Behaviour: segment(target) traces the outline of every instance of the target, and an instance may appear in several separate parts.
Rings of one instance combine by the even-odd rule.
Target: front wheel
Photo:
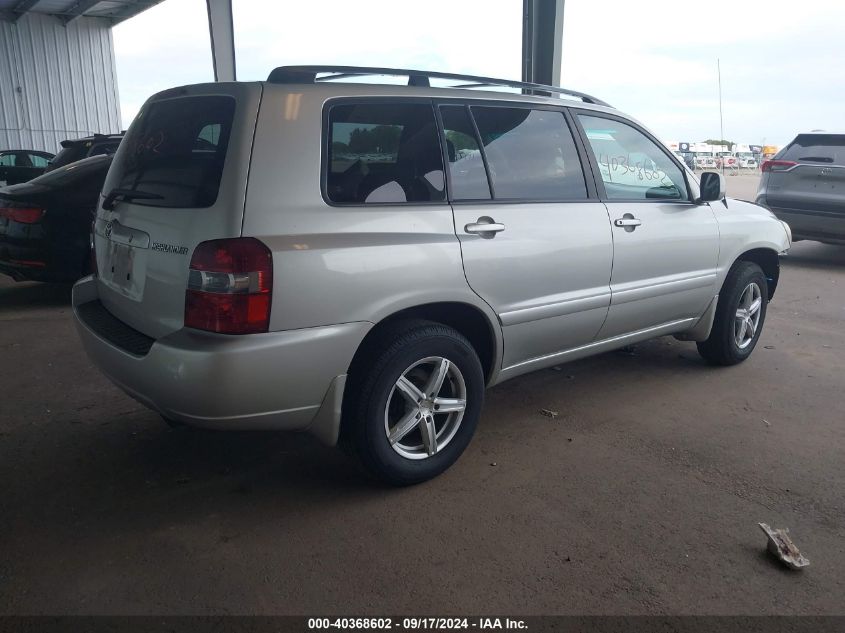
[[[753,262],[739,261],[730,270],[721,290],[712,329],[709,338],[697,344],[699,353],[710,363],[725,366],[738,364],[750,356],[760,336],[765,319],[768,301],[768,290],[766,277],[760,267]]]
[[[452,328],[432,322],[417,321],[398,324],[385,332],[364,360],[358,364],[359,372],[348,385],[349,416],[343,424],[349,424],[352,447],[366,468],[379,479],[393,485],[410,485],[433,478],[451,466],[463,452],[473,436],[483,404],[484,392],[484,374],[477,354],[465,337]]]

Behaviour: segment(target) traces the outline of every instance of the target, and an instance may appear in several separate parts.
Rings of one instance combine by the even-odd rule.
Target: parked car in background
[[[117,149],[125,133],[116,134],[97,134],[87,137],[63,141],[59,144],[63,147],[47,167],[47,172],[88,157],[100,155],[113,155]]]
[[[756,169],[758,165],[757,161],[752,152],[737,152],[736,156],[738,163],[739,168],[744,169]]]
[[[845,134],[817,133],[801,133],[772,159],[763,162],[761,169],[762,174],[756,200],[758,204],[768,207],[776,216],[789,224],[796,240],[806,239],[845,245]]]
[[[667,334],[698,343],[699,353],[712,364],[733,365],[748,358],[758,341],[778,281],[779,255],[790,245],[787,227],[759,206],[725,197],[725,177],[707,172],[699,180],[645,127],[594,97],[557,88],[479,77],[385,69],[287,67],[274,70],[266,82],[201,84],[168,90],[150,97],[131,126],[107,176],[94,225],[97,273],[76,282],[72,302],[77,330],[90,357],[121,389],[170,420],[213,428],[306,430],[329,444],[345,443],[373,474],[393,484],[411,484],[434,477],[455,462],[472,439],[483,406],[485,387],[533,371]],[[353,75],[403,75],[409,86],[333,81]],[[428,87],[430,79],[507,88],[514,92]],[[570,95],[568,99],[522,94],[524,89]]]
[[[73,281],[88,273],[90,268],[90,233],[98,196],[112,160],[111,156],[100,155],[70,164],[26,182],[0,189],[0,271],[19,281]]]
[[[695,153],[694,162],[696,169],[714,169],[717,165],[716,157],[711,153],[706,153],[699,152]]]
[[[0,186],[4,186],[28,181],[44,173],[50,160],[55,157],[52,153],[35,150],[1,150],[0,155]]]
[[[718,169],[737,169],[739,166],[739,162],[736,156],[729,152],[720,152],[715,159],[716,162],[715,167]]]

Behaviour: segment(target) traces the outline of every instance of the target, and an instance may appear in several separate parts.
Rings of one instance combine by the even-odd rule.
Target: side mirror
[[[700,196],[697,202],[710,202],[724,199],[726,194],[726,182],[724,176],[716,172],[705,172],[701,174],[700,183]]]

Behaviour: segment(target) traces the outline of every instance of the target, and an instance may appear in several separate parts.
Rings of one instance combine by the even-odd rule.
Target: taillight
[[[761,168],[762,172],[772,172],[785,171],[798,164],[794,161],[769,159],[763,162]]]
[[[16,222],[27,224],[34,224],[40,221],[44,214],[44,209],[37,207],[0,207],[0,217],[4,217]]]
[[[273,281],[272,264],[272,254],[265,244],[254,238],[235,238],[202,242],[196,248],[191,259],[185,307],[185,326],[224,334],[240,334],[268,332]]]

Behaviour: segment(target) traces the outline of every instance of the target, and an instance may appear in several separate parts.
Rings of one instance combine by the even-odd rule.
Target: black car
[[[100,155],[72,163],[24,183],[0,188],[0,271],[19,281],[74,281],[90,271],[90,231],[99,195],[113,156]]]
[[[59,152],[50,162],[46,170],[48,172],[88,157],[102,155],[113,155],[117,149],[124,135],[122,132],[118,134],[97,134],[87,137],[65,140],[60,143],[62,148]]]
[[[4,150],[0,151],[0,186],[10,185],[28,181],[44,173],[49,163],[54,157],[52,153],[35,150]]]

